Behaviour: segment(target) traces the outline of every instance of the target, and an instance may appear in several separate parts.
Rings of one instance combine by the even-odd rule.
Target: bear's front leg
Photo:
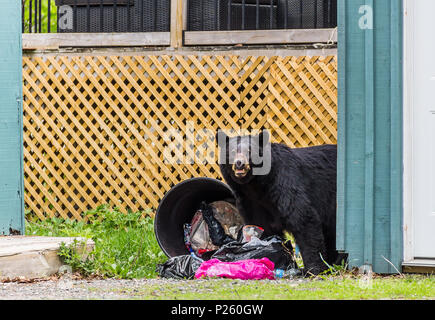
[[[328,267],[324,261],[328,261],[326,256],[327,252],[321,222],[317,219],[315,214],[310,213],[309,217],[305,216],[303,222],[297,227],[292,229],[292,233],[299,248],[301,253],[304,265],[304,274],[309,274],[316,275],[328,269]]]

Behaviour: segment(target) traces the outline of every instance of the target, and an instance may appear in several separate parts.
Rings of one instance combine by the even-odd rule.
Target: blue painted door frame
[[[402,156],[402,24],[403,12],[401,0],[339,0],[339,29],[338,60],[339,66],[338,147],[338,188],[337,245],[338,249],[349,253],[349,262],[351,267],[372,266],[374,273],[395,273],[400,270],[403,257],[402,230],[403,201],[402,196],[403,165]]]
[[[23,139],[22,116],[22,55],[21,32],[21,1],[13,0],[1,1],[0,20],[0,235],[24,233],[24,209],[23,164]]]

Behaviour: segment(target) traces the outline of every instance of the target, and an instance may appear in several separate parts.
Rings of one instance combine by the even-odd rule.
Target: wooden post
[[[171,0],[171,20],[170,31],[171,35],[170,39],[171,39],[170,43],[171,47],[175,48],[179,48],[183,46],[183,31],[185,23],[184,22],[184,17],[186,17],[185,12],[185,5],[188,0]]]
[[[24,232],[24,211],[23,162],[23,147],[22,77],[21,20],[21,1],[4,1],[0,13],[0,55],[0,235],[19,234]]]

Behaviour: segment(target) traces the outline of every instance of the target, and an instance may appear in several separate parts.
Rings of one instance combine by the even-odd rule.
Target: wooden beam
[[[183,26],[185,22],[182,14],[179,14],[175,24],[171,24],[171,33],[167,32],[116,33],[61,33],[39,34],[22,34],[23,50],[56,49],[63,47],[138,47],[161,46],[170,46],[175,48],[179,48],[183,46]],[[336,43],[338,38],[334,29],[308,29],[304,30],[280,30],[224,31],[204,31],[184,32],[184,45],[225,45],[248,44],[285,44],[308,43]],[[180,2],[182,12],[184,6]],[[178,2],[183,0],[172,0]]]
[[[435,272],[435,260],[431,260],[415,259],[417,260],[406,261],[402,263],[402,268],[403,272],[408,273],[420,273],[431,274]]]
[[[28,236],[9,236],[7,237],[0,237],[0,279],[13,279],[19,277],[25,277],[30,279],[49,276],[59,272],[60,269],[64,264],[57,254],[62,242],[68,246],[74,243],[74,239],[78,241],[76,249],[78,254],[83,254],[85,257],[94,247],[94,243],[91,239],[68,237],[50,237]]]
[[[182,47],[183,43],[183,33],[184,21],[183,17],[186,15],[183,15],[184,11],[184,3],[187,1],[179,0],[171,0],[171,8],[170,37],[170,47],[177,48]]]
[[[337,43],[337,34],[336,29],[283,29],[281,30],[258,30],[236,31],[193,31],[184,33],[184,45],[226,45],[249,44],[290,44],[313,43]]]
[[[22,34],[23,44],[23,49],[27,50],[46,49],[57,49],[61,47],[131,47],[154,46],[169,46],[170,42],[170,32],[142,32],[140,33],[61,33],[39,34]]]

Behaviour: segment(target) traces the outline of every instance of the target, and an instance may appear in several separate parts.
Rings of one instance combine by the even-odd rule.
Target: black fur
[[[304,148],[291,148],[282,144],[271,144],[271,168],[269,173],[265,175],[252,175],[252,171],[242,179],[235,177],[232,164],[221,164],[220,168],[225,181],[233,190],[237,206],[246,224],[252,224],[260,226],[265,229],[265,236],[272,235],[282,235],[285,230],[294,235],[301,252],[306,272],[317,274],[328,268],[322,259],[331,264],[337,261],[338,255],[336,248],[336,175],[337,147],[333,145],[327,145]],[[227,153],[220,155],[228,158],[235,149],[230,150],[229,145],[241,144],[236,138],[229,138],[225,135],[227,146]],[[269,139],[267,134],[263,139]]]

